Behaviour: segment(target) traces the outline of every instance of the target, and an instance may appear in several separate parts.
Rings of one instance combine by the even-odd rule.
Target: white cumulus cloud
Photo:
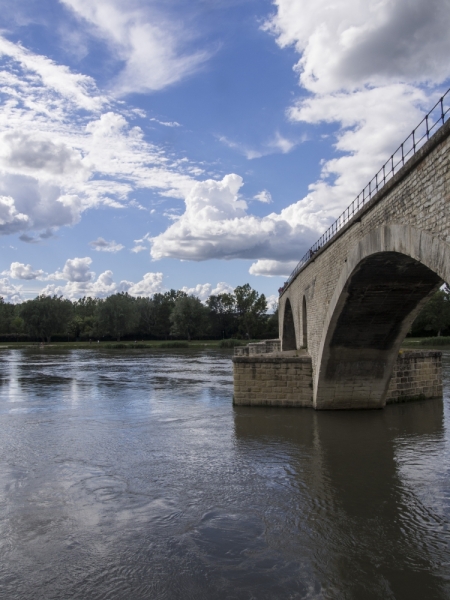
[[[277,276],[284,277],[288,277],[299,261],[287,261],[287,262],[272,260],[258,260],[252,264],[249,270],[249,273],[256,276],[263,276],[272,277]]]
[[[29,216],[19,211],[15,205],[14,199],[10,196],[0,195],[0,232],[5,234],[17,232],[27,227],[29,220]]]
[[[64,267],[52,274],[48,275],[48,279],[65,280],[74,283],[85,283],[94,281],[95,273],[89,269],[93,259],[89,257],[85,257],[83,258],[75,258],[66,260]]]
[[[317,0],[313,4],[307,0],[275,0],[276,12],[265,24],[265,29],[273,33],[281,47],[293,46],[301,56],[296,66],[302,86],[316,94],[325,94],[343,89],[356,89],[363,85],[380,86],[394,82],[443,82],[450,74],[448,58],[450,50],[450,38],[447,34],[450,24],[449,4],[447,0]]]
[[[137,296],[151,296],[156,293],[161,291],[163,287],[163,274],[160,272],[150,272],[145,274],[139,282],[131,284],[126,290],[130,295]]]
[[[44,279],[46,275],[42,269],[34,270],[30,264],[25,264],[18,262],[12,262],[9,270],[3,271],[2,274],[12,278],[12,279],[33,280],[40,279]]]
[[[263,203],[267,203],[268,204],[272,202],[272,197],[269,191],[267,190],[262,190],[262,191],[255,195],[253,198],[258,201]]]
[[[75,299],[85,296],[98,297],[103,298],[115,293],[126,292],[134,296],[150,296],[164,289],[162,282],[163,278],[163,273],[146,273],[141,280],[135,283],[127,280],[115,281],[112,270],[107,270],[102,273],[95,280],[95,275],[86,273],[75,279],[70,269],[62,269],[60,279],[66,278],[66,284],[62,285],[50,284],[45,287],[41,293],[48,295],[58,294],[71,299]]]
[[[211,283],[199,284],[193,287],[189,287],[185,286],[180,289],[189,295],[195,296],[203,302],[205,302],[210,295],[217,295],[225,293],[232,293],[234,290],[234,288],[228,284],[224,282],[220,282],[214,287]]]
[[[239,199],[238,192],[244,181],[239,175],[231,174],[224,177],[221,181],[209,180],[195,184],[185,200],[185,212],[165,231],[152,239],[151,255],[155,259],[167,257],[199,261],[214,258],[230,259],[235,258],[247,258],[281,260],[291,260],[302,255],[309,245],[314,242],[318,231],[323,230],[329,222],[328,216],[307,200],[290,206],[278,213],[272,213],[264,217],[256,217],[247,213],[247,204]]]
[[[98,237],[96,240],[89,242],[89,245],[97,251],[107,252],[114,253],[118,252],[124,248],[123,244],[116,243],[114,240],[108,241],[101,237]]]
[[[0,278],[0,297],[3,297],[4,301],[16,304],[24,301],[22,293],[22,285],[17,286],[11,283],[7,277],[5,278]]]
[[[181,126],[180,123],[179,123],[175,121],[161,121],[155,118],[152,118],[149,120],[157,123],[163,126],[172,128]]]

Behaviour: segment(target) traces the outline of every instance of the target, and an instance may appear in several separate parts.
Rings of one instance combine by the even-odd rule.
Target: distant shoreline
[[[223,346],[223,342],[234,342],[238,345],[261,341],[259,340],[194,340],[188,342],[187,340],[176,340],[168,341],[160,340],[115,342],[113,341],[98,341],[91,342],[73,342],[75,341],[64,342],[58,341],[49,343],[12,341],[4,342],[0,342],[0,349],[64,349],[91,349],[114,350],[164,350],[187,349],[215,348],[222,349],[233,349],[232,345]],[[450,336],[433,336],[435,337],[417,338],[406,338],[403,342],[401,347],[405,349],[418,348],[425,348],[429,349],[450,347]]]
[[[93,341],[91,342],[64,342],[58,341],[49,343],[12,341],[4,342],[0,342],[0,349],[51,349],[55,348],[62,349],[91,349],[114,350],[162,350],[211,348],[232,349],[232,346],[222,346],[223,340],[195,340],[188,342],[187,340],[167,341],[160,340],[142,341],[126,341],[122,342],[106,341]],[[243,344],[260,340],[246,340]]]

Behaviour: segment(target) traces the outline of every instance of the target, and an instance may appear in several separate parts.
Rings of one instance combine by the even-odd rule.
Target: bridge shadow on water
[[[243,452],[258,455],[261,466],[279,464],[267,479],[271,479],[274,510],[264,516],[267,543],[282,550],[292,560],[298,560],[298,578],[310,581],[308,598],[380,599],[442,599],[450,597],[448,555],[450,539],[448,529],[449,505],[436,473],[443,465],[436,464],[445,444],[444,403],[436,400],[387,407],[382,411],[336,413],[274,408],[237,407],[234,411],[235,432],[238,448]],[[255,498],[255,513],[263,509]]]

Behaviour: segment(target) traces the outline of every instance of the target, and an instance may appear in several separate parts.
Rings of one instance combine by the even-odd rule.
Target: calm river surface
[[[229,352],[216,350],[148,352],[3,350],[0,354],[0,598],[9,600],[92,599],[214,599],[382,599],[429,600],[450,598],[450,353],[445,353],[445,399],[386,407],[385,411],[351,412],[316,412],[306,409],[232,407],[232,366]]]

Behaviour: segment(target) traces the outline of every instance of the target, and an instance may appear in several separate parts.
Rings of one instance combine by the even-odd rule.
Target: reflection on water
[[[0,598],[11,599],[259,599],[288,598],[323,599],[448,599],[450,595],[450,503],[449,450],[450,354],[445,356],[445,400],[388,406],[384,411],[320,413],[305,409],[232,407],[231,355],[221,351],[132,352],[124,354],[94,350],[60,352],[11,350],[0,353]]]

